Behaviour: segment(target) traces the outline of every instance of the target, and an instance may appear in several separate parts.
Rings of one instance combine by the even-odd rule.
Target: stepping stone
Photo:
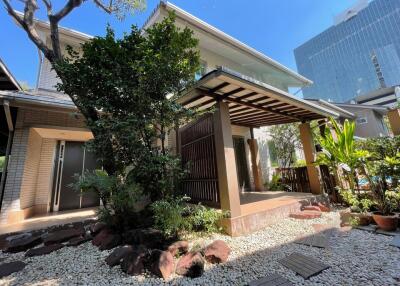
[[[25,253],[25,256],[28,257],[38,256],[45,255],[60,249],[64,247],[64,245],[62,244],[51,244],[53,245],[44,246],[36,248],[33,248],[29,250]]]
[[[290,213],[289,216],[289,217],[297,219],[311,219],[320,218],[322,214],[320,213],[322,212],[314,211],[301,211],[299,212]]]
[[[387,231],[377,228],[376,233],[389,236],[393,236],[400,235],[400,229],[396,229],[395,231]]]
[[[400,248],[400,235],[397,235],[397,237],[396,235],[390,243],[391,246],[394,246]]]
[[[60,243],[67,241],[72,238],[82,236],[86,233],[85,232],[84,228],[68,228],[70,229],[65,229],[57,231],[51,233],[46,237],[43,239],[45,245]]]
[[[5,263],[0,265],[0,278],[7,276],[15,272],[21,271],[21,270],[25,268],[26,265],[27,264],[21,261],[15,261],[13,262]]]
[[[363,226],[357,226],[354,228],[361,230],[371,232],[375,232],[377,230],[377,226],[375,225],[369,224],[371,225]]]
[[[294,243],[299,244],[301,244],[313,247],[322,248],[326,248],[329,246],[328,239],[323,235],[310,235],[312,236],[301,237],[294,241]]]
[[[25,251],[42,243],[42,238],[39,236],[31,236],[27,235],[25,236],[21,236],[10,240],[6,249],[5,248],[5,252],[15,253],[23,251]]]
[[[311,205],[312,206],[305,206],[301,209],[304,211],[316,211],[321,212],[321,211],[320,207]]]
[[[312,224],[312,226],[314,230],[316,233],[325,235],[326,237],[330,237],[337,228],[333,225],[327,224]]]
[[[300,275],[305,279],[307,279],[313,276],[318,274],[324,270],[331,267],[311,257],[306,256],[298,253],[292,253],[292,254],[281,260],[279,262],[286,267]]]
[[[295,285],[290,282],[290,281],[283,277],[277,274],[273,274],[266,277],[251,281],[249,284],[249,286],[292,286]]]
[[[91,238],[89,237],[73,237],[75,238],[71,238],[66,245],[67,246],[73,246],[75,247],[80,245],[91,240]]]

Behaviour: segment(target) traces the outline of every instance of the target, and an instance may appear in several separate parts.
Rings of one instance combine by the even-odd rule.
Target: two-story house
[[[190,27],[198,39],[202,65],[202,70],[197,83],[179,102],[186,106],[203,109],[216,105],[216,112],[182,128],[177,132],[171,130],[169,144],[187,160],[201,168],[200,174],[193,171],[183,187],[193,198],[231,211],[232,219],[229,223],[230,233],[235,234],[251,231],[260,227],[261,223],[252,228],[238,227],[252,218],[251,206],[241,207],[239,191],[262,190],[262,178],[259,171],[259,157],[253,129],[270,125],[293,122],[303,122],[301,129],[307,162],[312,162],[314,153],[308,121],[338,115],[334,111],[288,94],[289,87],[301,87],[311,84],[309,80],[263,54],[168,2],[161,2],[145,23],[143,30],[161,20],[171,11],[175,11],[177,27]],[[7,177],[5,181],[0,219],[0,224],[17,222],[33,215],[98,205],[98,198],[86,195],[82,197],[68,187],[73,174],[97,167],[94,158],[82,147],[84,142],[92,138],[91,132],[85,127],[84,120],[68,97],[54,90],[57,78],[48,61],[41,56],[37,88],[29,92],[0,92],[0,104],[7,104],[16,110],[16,117],[10,120],[13,136],[12,144],[8,155]],[[88,35],[61,27],[59,34],[63,43],[75,46],[92,38]],[[49,23],[36,21],[43,40],[49,42]],[[317,179],[314,167],[310,166],[309,176],[313,191],[318,192]],[[202,146],[193,144],[193,136],[187,136],[190,131],[194,134]],[[196,133],[196,126],[205,132]],[[193,150],[197,152],[197,157],[190,155]]]

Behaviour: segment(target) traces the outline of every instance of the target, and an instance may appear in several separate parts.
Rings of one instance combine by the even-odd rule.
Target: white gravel
[[[159,285],[163,284],[172,285],[245,285],[250,281],[274,273],[279,273],[296,285],[400,285],[400,249],[388,245],[392,237],[370,233],[358,230],[336,230],[330,240],[330,249],[321,249],[295,244],[291,242],[301,234],[310,234],[314,231],[311,225],[317,223],[327,223],[338,226],[339,222],[339,217],[337,212],[325,214],[319,219],[304,221],[292,219],[286,219],[281,222],[249,236],[235,238],[219,235],[197,243],[204,244],[214,239],[223,239],[231,246],[232,252],[228,262],[221,265],[213,265],[207,264],[204,275],[196,279],[192,279],[175,276],[167,282],[149,275],[132,277],[122,273],[119,267],[109,268],[104,261],[110,251],[100,252],[88,242],[76,248],[66,247],[48,255],[39,257],[25,258],[23,253],[13,254],[0,253],[0,260],[5,258],[4,262],[21,259],[28,263],[27,267],[22,271],[0,280],[0,285]],[[318,275],[305,280],[280,264],[278,260],[292,253],[296,252],[315,257],[332,267]]]

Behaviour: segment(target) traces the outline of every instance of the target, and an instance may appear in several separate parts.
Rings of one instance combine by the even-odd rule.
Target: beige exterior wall
[[[0,215],[0,224],[13,223],[24,219],[30,216],[48,211],[52,186],[53,166],[57,139],[53,138],[44,138],[33,128],[38,127],[57,129],[58,128],[64,132],[66,127],[75,128],[83,128],[85,125],[83,117],[73,112],[69,113],[61,112],[48,111],[41,109],[23,108],[19,108],[10,159],[2,207]]]

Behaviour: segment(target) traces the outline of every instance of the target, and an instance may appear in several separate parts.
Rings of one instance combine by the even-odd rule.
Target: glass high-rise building
[[[314,81],[312,86],[303,89],[303,98],[323,99],[335,102],[346,102],[355,97],[380,88],[400,85],[400,0],[361,0],[354,6],[336,17],[334,25],[294,50],[294,52],[299,73]]]

